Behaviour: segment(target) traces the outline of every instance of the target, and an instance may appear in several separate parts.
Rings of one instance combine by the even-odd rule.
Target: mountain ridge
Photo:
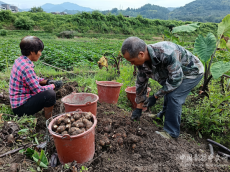
[[[73,3],[67,2],[63,2],[65,3],[54,5],[56,4],[47,3],[41,6],[41,9],[42,7],[44,11],[49,12],[61,12],[67,10],[73,10],[82,11],[89,12],[94,10],[92,9],[87,7],[83,7]]]

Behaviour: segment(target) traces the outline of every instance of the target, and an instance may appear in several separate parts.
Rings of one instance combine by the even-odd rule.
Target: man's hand
[[[48,80],[47,81],[47,85],[54,84],[55,86],[54,90],[58,90],[62,87],[63,83],[62,81]]]
[[[154,106],[156,103],[157,99],[158,98],[154,96],[156,95],[153,95],[151,96],[147,99],[146,100],[144,103],[143,107],[149,107],[147,108]]]
[[[142,115],[142,109],[136,108],[132,113],[131,120],[139,120],[141,115]]]

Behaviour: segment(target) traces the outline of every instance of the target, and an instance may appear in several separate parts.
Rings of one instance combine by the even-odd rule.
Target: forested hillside
[[[158,6],[156,5],[147,4],[139,8],[135,9],[131,8],[127,8],[126,10],[118,10],[117,8],[113,8],[110,12],[109,10],[101,12],[104,14],[106,14],[110,13],[115,15],[122,14],[128,16],[136,17],[136,16],[140,15],[144,17],[144,18],[155,19],[162,19],[167,20],[168,18],[169,12],[170,12],[167,8]]]
[[[180,21],[170,20],[147,19],[140,16],[129,18],[125,17],[120,14],[116,16],[111,14],[104,15],[97,11],[89,12],[83,12],[78,14],[72,15],[56,15],[48,13],[42,12],[35,13],[31,12],[27,12],[13,13],[7,10],[8,11],[0,11],[0,28],[15,30],[32,30],[34,29],[39,30],[43,30],[47,32],[52,32],[59,33],[63,31],[74,31],[77,33],[103,33],[114,34],[137,35],[162,35],[165,30],[169,30],[169,28],[182,25],[192,23],[190,22],[184,22]],[[200,28],[196,32],[190,33],[190,35],[202,33],[203,34],[210,32],[216,33],[217,24],[213,23],[201,23]]]
[[[230,13],[230,0],[197,0],[188,4],[183,7],[178,8],[169,13],[169,19],[173,19],[187,21],[191,21],[210,22],[214,22],[219,23],[222,19],[225,16]]]

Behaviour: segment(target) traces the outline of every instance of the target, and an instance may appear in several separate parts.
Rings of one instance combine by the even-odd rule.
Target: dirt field
[[[181,136],[176,140],[174,139],[169,140],[162,138],[154,132],[163,129],[157,126],[153,123],[152,119],[145,114],[142,116],[140,121],[133,122],[129,119],[130,113],[118,108],[116,105],[104,104],[98,103],[97,116],[98,123],[96,129],[95,154],[93,160],[92,160],[82,165],[87,167],[89,171],[101,172],[112,171],[116,172],[127,171],[127,172],[140,171],[144,172],[151,171],[163,171],[167,172],[178,171],[184,172],[193,171],[230,171],[230,161],[215,155],[211,156],[206,142],[200,143],[193,140],[189,134],[182,132]],[[8,171],[12,169],[12,165],[16,166],[21,172],[26,171],[32,171],[31,167],[37,170],[37,166],[34,161],[30,160],[20,153],[16,153],[11,155],[0,158],[0,171]],[[58,99],[54,111],[54,115],[64,112],[60,99],[74,91],[76,91],[77,83],[69,83],[56,93]],[[45,118],[41,116],[42,112],[37,114],[36,113],[37,121],[36,132],[45,134],[46,127],[45,122]],[[55,171],[71,171],[73,164],[80,171],[81,164],[68,163],[71,169],[66,169],[60,164],[56,167],[50,167],[44,171],[48,172]],[[0,139],[0,155],[12,149],[13,148],[6,144]],[[56,150],[52,139],[47,146],[48,157],[55,153]],[[22,143],[17,145],[19,147],[26,143]],[[8,103],[6,99],[4,103]]]

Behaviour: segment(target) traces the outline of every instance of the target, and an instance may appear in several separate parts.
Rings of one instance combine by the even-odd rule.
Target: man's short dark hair
[[[144,52],[146,48],[146,46],[145,42],[141,39],[137,37],[131,37],[127,38],[123,43],[122,46],[121,51],[123,55],[127,52],[129,53],[130,57],[130,58],[134,58],[137,57],[140,51]]]
[[[26,36],[24,37],[23,37],[20,43],[20,47],[22,55],[27,56],[29,56],[31,52],[35,52],[37,55],[38,51],[43,51],[44,47],[44,45],[42,41],[37,37],[33,36]]]

